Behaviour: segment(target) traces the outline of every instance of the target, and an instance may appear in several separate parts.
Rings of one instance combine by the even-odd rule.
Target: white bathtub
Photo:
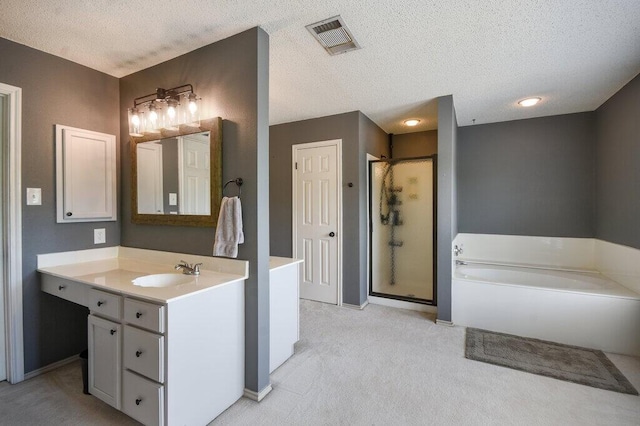
[[[561,270],[515,267],[511,266],[469,263],[455,266],[452,284],[452,321],[458,325],[469,326],[574,345],[600,349],[605,351],[640,356],[640,295],[598,273],[572,272]]]

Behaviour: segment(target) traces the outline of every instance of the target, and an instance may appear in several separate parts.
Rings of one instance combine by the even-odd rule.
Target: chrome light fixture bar
[[[134,99],[133,107],[128,109],[129,129],[129,135],[139,137],[147,133],[161,133],[163,129],[170,130],[177,130],[180,125],[195,127],[200,127],[199,106],[201,99],[195,94],[191,83],[168,89],[157,88],[155,93],[148,94]]]

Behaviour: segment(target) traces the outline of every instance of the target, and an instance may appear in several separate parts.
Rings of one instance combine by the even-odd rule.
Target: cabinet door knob
[[[67,212],[66,215],[67,216],[69,217],[72,216],[72,212]]]
[[[139,398],[135,400],[136,405],[141,405],[139,404],[143,401],[141,400],[143,399]]]
[[[66,288],[67,287],[63,285],[59,285],[58,289],[61,291],[62,290]]]
[[[135,355],[137,356],[135,357],[140,357],[142,353],[142,351],[138,351],[140,350],[136,351]]]
[[[98,308],[99,307],[105,303],[106,302],[100,301],[98,301],[97,304]]]
[[[334,237],[335,236],[335,232],[330,232],[329,235],[330,237]]]
[[[139,319],[142,315],[142,313],[138,312],[136,314],[136,318],[137,318]]]
[[[110,332],[111,335],[114,335],[116,333],[116,329],[111,329]]]

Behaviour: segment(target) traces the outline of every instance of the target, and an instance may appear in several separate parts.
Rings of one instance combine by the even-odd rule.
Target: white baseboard
[[[243,396],[255,401],[260,402],[267,394],[271,392],[272,388],[271,384],[269,384],[259,392],[256,392],[246,388],[244,390]]]
[[[24,379],[27,380],[40,375],[56,369],[73,362],[79,359],[79,355],[73,355],[73,356],[56,362],[43,367],[24,374]]]
[[[355,305],[351,304],[343,303],[342,306],[343,307],[351,309],[362,310],[369,304],[369,301],[367,299],[363,304],[359,305]]]
[[[371,304],[381,305],[391,307],[416,311],[423,312],[433,313],[437,313],[437,306],[426,305],[418,303],[404,301],[392,299],[381,297],[372,296],[368,296],[368,302]]]
[[[454,324],[453,322],[444,320],[436,319],[436,324],[438,325],[452,327],[454,326]]]

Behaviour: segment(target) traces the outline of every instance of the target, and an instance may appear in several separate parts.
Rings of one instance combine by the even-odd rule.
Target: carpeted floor
[[[305,301],[301,301],[301,339],[292,358],[271,375],[273,391],[260,403],[243,398],[219,416],[211,425],[564,425],[640,425],[640,397],[603,390],[465,359],[465,328],[435,325],[429,314],[371,305],[362,311]],[[92,397],[82,395],[79,362],[15,386],[0,383],[0,424],[81,425],[136,424],[131,420]],[[640,388],[640,358],[608,354],[612,361],[636,388]]]
[[[473,328],[467,328],[465,357],[470,359],[572,382],[594,387],[638,396],[638,392],[602,351],[579,347]]]

